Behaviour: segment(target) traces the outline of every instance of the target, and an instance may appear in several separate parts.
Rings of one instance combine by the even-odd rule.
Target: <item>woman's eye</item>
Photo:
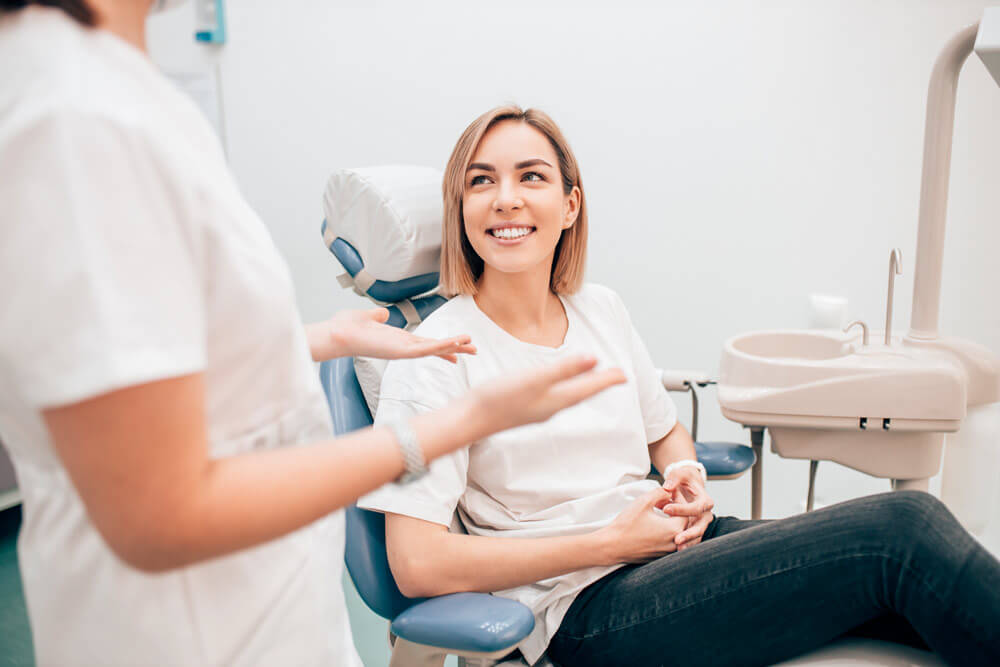
[[[470,186],[475,186],[486,182],[487,176],[483,175],[477,175],[472,178],[470,182]],[[483,178],[485,180],[479,180]]]
[[[536,172],[527,172],[523,175],[522,180],[543,181],[544,179],[540,173]]]

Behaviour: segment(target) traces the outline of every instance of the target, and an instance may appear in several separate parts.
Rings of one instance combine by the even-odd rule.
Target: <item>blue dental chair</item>
[[[323,224],[324,244],[347,271],[337,281],[390,310],[389,324],[402,327],[419,322],[446,300],[433,292],[438,282],[434,244],[440,245],[441,174],[425,167],[385,166],[337,172],[331,179],[324,197],[324,212],[333,225]],[[352,506],[347,509],[346,566],[363,600],[377,615],[390,621],[390,641],[394,643],[390,667],[443,666],[446,654],[456,655],[463,667],[496,665],[532,630],[535,622],[529,609],[515,601],[484,594],[462,593],[427,599],[410,599],[401,594],[392,577],[386,554],[384,515]],[[662,372],[661,380],[668,391],[690,391],[692,403],[691,431],[698,459],[705,465],[710,479],[732,479],[752,468],[751,517],[760,519],[761,501],[763,428],[750,427],[752,448],[736,443],[698,442],[698,399],[696,388],[713,384],[709,378],[696,372]],[[897,644],[857,638],[842,639],[781,665],[905,665],[939,667],[943,665],[933,654]],[[321,378],[338,436],[371,424],[372,420],[351,359],[338,359],[321,364]],[[517,657],[504,665],[525,665]],[[552,665],[543,658],[539,665]],[[363,256],[372,261],[367,268]]]
[[[386,554],[384,515],[352,506],[346,510],[346,566],[359,594],[372,611],[390,622],[390,637],[393,647],[391,667],[406,665],[442,665],[446,655],[458,655],[460,665],[493,665],[512,651],[534,629],[534,619],[530,609],[515,601],[480,593],[459,593],[428,599],[410,599],[401,594],[392,577]],[[350,243],[337,237],[328,247],[348,273],[340,283],[380,303],[386,304],[390,312],[389,323],[401,327],[424,318],[446,301],[437,295],[418,297],[437,286],[437,273],[394,282],[365,279],[361,286],[358,277],[365,275],[363,260]],[[372,419],[354,369],[353,358],[343,358],[323,362],[320,367],[320,377],[330,408],[336,434],[341,435],[371,425]],[[696,451],[711,479],[729,479],[740,476],[758,460],[751,447],[730,443],[696,443]],[[697,434],[697,396],[694,385],[705,386],[713,382],[697,373],[664,373],[662,379],[667,389],[692,392],[692,436]]]

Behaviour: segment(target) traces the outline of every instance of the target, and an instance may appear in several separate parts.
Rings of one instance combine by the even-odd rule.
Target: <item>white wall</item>
[[[755,328],[806,326],[807,294],[820,290],[849,297],[851,315],[879,328],[884,316],[888,253],[896,245],[903,250],[903,274],[897,281],[895,326],[902,331],[909,324],[926,88],[933,60],[947,38],[994,2],[962,0],[636,2],[343,2],[242,0],[228,3],[230,43],[213,55],[191,42],[189,9],[152,20],[150,42],[155,59],[177,69],[217,60],[221,66],[230,159],[237,178],[292,266],[303,316],[312,320],[360,302],[335,284],[338,267],[320,242],[321,194],[327,176],[338,167],[407,162],[443,166],[461,130],[478,114],[506,100],[545,109],[562,125],[582,165],[592,224],[588,277],[620,291],[657,362],[668,367],[717,369],[722,342],[731,335]],[[1000,349],[1000,316],[995,297],[1000,275],[994,256],[1000,248],[1000,91],[974,54],[962,73],[958,95],[940,330]],[[779,517],[801,511],[808,464],[766,456],[764,516]],[[887,488],[889,484],[826,462],[819,470],[817,502],[828,503]],[[713,392],[704,392],[702,431],[704,438],[746,440],[746,433],[720,416]],[[720,513],[749,515],[747,478],[710,485]]]

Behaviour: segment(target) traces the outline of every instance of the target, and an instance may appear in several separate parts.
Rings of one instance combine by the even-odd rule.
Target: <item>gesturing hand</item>
[[[621,369],[613,368],[590,372],[598,362],[595,358],[576,355],[550,364],[539,369],[524,371],[490,381],[473,389],[471,394],[478,404],[478,412],[491,433],[531,423],[544,421],[560,410],[575,404],[613,385],[624,383],[626,379]]]
[[[385,324],[389,316],[388,309],[379,307],[373,309],[340,311],[326,321],[307,326],[307,332],[313,359],[319,361],[346,356],[365,356],[387,359],[413,358],[434,355],[453,363],[457,363],[457,354],[476,354],[476,349],[468,335],[457,336],[441,340],[420,337],[400,328]]]
[[[675,500],[662,508],[665,514],[687,518],[687,527],[674,538],[679,551],[699,543],[704,533],[714,516],[712,512],[714,502],[705,489],[700,471],[692,466],[682,466],[671,471],[670,476],[664,481],[663,488],[673,495]],[[676,502],[678,493],[687,502]]]

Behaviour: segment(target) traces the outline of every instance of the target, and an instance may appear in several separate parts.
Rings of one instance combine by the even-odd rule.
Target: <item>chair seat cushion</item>
[[[462,651],[492,652],[514,647],[534,629],[534,619],[530,610],[519,602],[482,593],[457,593],[429,599],[413,606],[402,613],[392,622],[391,629],[394,634],[414,643]]]
[[[740,474],[755,464],[756,458],[752,448],[744,444],[724,442],[695,442],[696,455],[699,461],[704,465],[709,476],[724,476]]]

